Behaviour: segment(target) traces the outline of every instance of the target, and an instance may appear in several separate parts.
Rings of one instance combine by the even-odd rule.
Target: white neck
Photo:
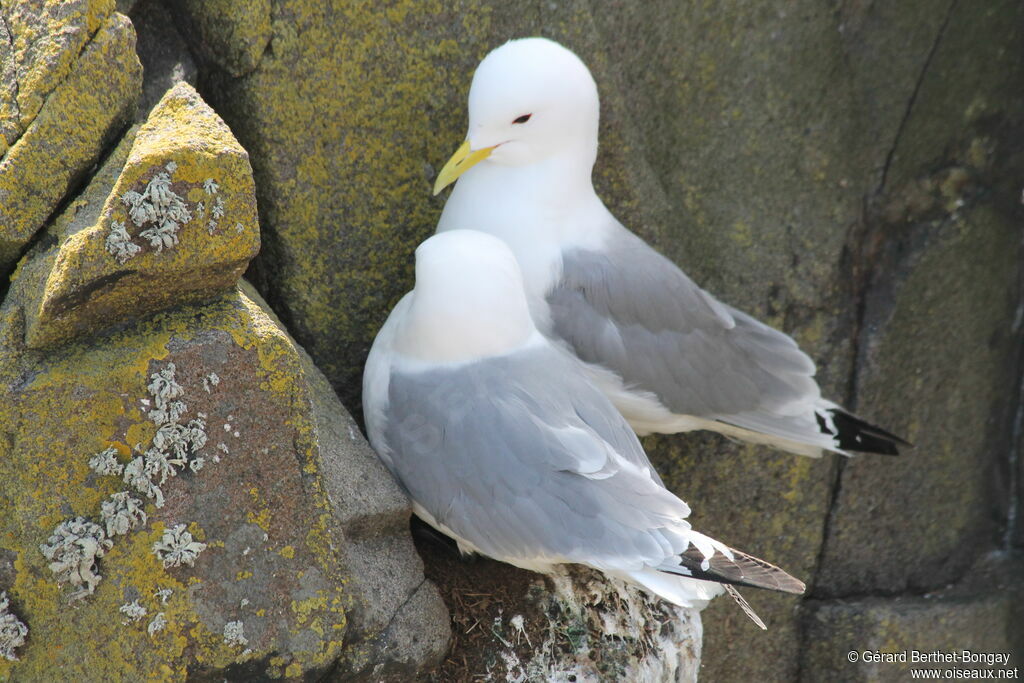
[[[536,332],[517,272],[514,282],[502,272],[495,272],[492,278],[478,278],[468,286],[456,279],[434,279],[426,282],[418,281],[405,317],[396,332],[394,348],[407,357],[431,363],[455,363],[471,361],[490,356],[502,355],[522,348]]]
[[[522,270],[528,296],[532,299],[543,295],[560,273],[562,250],[574,246],[598,247],[616,222],[593,190],[591,175],[596,149],[594,145],[592,153],[585,150],[555,155],[531,164],[515,166],[483,162],[472,168],[459,179],[446,204],[436,232],[458,229],[478,230],[499,237],[511,247]]]

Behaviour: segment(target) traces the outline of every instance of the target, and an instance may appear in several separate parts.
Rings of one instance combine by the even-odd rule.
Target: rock
[[[77,20],[65,25],[61,23],[67,3],[51,2],[44,13],[36,15],[35,4],[18,3],[6,6],[18,11],[8,18],[7,28],[15,42],[15,58],[19,59],[17,97],[19,126],[0,162],[0,273],[6,274],[67,192],[93,164],[116,132],[130,120],[141,85],[141,68],[134,52],[136,35],[125,16],[110,13],[112,2],[72,2],[66,18]],[[12,120],[5,113],[0,120]],[[23,53],[17,49],[24,44]]]
[[[979,12],[954,6],[949,31],[938,41],[893,155],[883,202],[888,205],[877,229],[887,239],[877,249],[874,281],[866,297],[858,367],[858,404],[894,416],[890,426],[918,446],[901,458],[872,461],[857,458],[844,465],[814,592],[824,597],[937,589],[961,577],[975,555],[992,548],[1009,505],[1005,475],[1016,405],[1006,400],[1019,392],[1021,328],[1014,320],[1021,302],[1019,185],[1024,159],[1005,149],[1015,144],[1006,132],[1024,121],[1024,104],[1004,95],[1024,79],[1024,70],[1008,56],[1024,46],[1024,37],[1007,17],[1022,17],[1019,4],[1006,2]]]
[[[244,7],[226,0],[170,0],[169,4],[185,28],[186,33],[192,35],[195,48],[206,60],[211,61],[233,77],[241,77],[255,70],[270,42],[272,34],[272,9],[270,0],[261,0],[245,3]]]
[[[253,182],[247,155],[226,126],[188,84],[181,83],[166,93],[147,120],[120,145],[81,197],[49,228],[54,244],[18,273],[10,293],[25,309],[26,342],[32,349],[57,344],[184,302],[200,301],[232,287],[260,247]]]
[[[115,8],[110,0],[72,0],[68,2],[46,0],[32,3],[8,3],[0,12],[0,29],[6,36],[2,49],[9,50],[5,55],[3,70],[5,87],[0,100],[0,131],[4,134],[0,156],[21,135],[40,111],[47,96],[70,75],[86,44],[95,37],[98,30]]]
[[[197,79],[196,66],[183,39],[176,29],[173,18],[163,3],[158,0],[146,0],[133,8],[130,17],[138,35],[137,53],[143,66],[143,80],[142,93],[136,117],[138,121],[146,120],[153,106],[177,83],[185,82],[195,86]]]
[[[1006,451],[996,445],[992,423],[1009,426],[1006,399],[1015,389],[1016,377],[1005,372],[1016,360],[1020,341],[1007,327],[1017,305],[1019,225],[984,204],[949,220],[919,227],[906,238],[912,268],[882,269],[893,275],[868,300],[867,324],[870,334],[858,394],[865,403],[901,414],[892,427],[918,446],[901,458],[849,461],[844,468],[815,589],[823,596],[933,589],[961,577],[974,555],[989,548],[994,533],[991,510],[996,456]]]
[[[990,669],[999,678],[999,670],[1019,669],[1024,643],[1019,626],[1023,613],[1020,602],[1023,589],[1021,559],[1000,554],[983,558],[975,565],[978,575],[969,577],[963,586],[928,595],[829,601],[808,601],[805,611],[806,647],[801,653],[801,681],[905,681],[911,677],[910,670],[958,670],[960,674],[945,674],[935,678],[983,678]],[[1002,655],[1009,657],[1009,663],[997,664],[973,657],[968,662],[935,660],[934,654],[963,656],[965,652],[983,656]],[[896,655],[897,659],[884,661],[885,654]]]
[[[435,664],[447,645],[446,612],[431,584],[425,583],[408,536],[408,504],[336,399],[327,382],[253,294],[235,290],[203,305],[185,306],[132,323],[104,337],[74,341],[41,354],[21,344],[21,311],[9,299],[0,311],[0,444],[0,505],[18,513],[0,518],[0,547],[15,556],[13,584],[6,587],[16,614],[30,629],[18,663],[0,659],[0,679],[139,679],[155,675],[167,680],[269,677],[312,678],[333,671],[355,676],[371,671],[407,679],[423,666]],[[59,552],[44,557],[39,548],[64,521],[84,517],[71,540],[89,554],[72,566],[94,578],[88,583],[65,571],[66,587],[57,584],[54,561],[73,558]],[[109,536],[101,546],[88,546],[89,535],[102,543],[111,518],[103,504],[125,490],[143,506],[123,535]],[[110,473],[112,468],[129,470],[139,458],[154,467],[142,489]],[[107,466],[89,461],[106,452]],[[416,639],[409,651],[396,646]]]

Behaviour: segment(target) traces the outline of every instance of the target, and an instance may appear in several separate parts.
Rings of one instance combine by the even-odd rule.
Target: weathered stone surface
[[[354,675],[374,665],[382,676],[411,677],[425,662],[435,662],[446,646],[446,611],[429,583],[425,584],[407,533],[408,504],[345,413],[324,378],[258,302],[236,290],[208,304],[178,309],[143,321],[99,340],[72,343],[42,354],[21,345],[21,311],[8,300],[0,314],[0,445],[0,508],[17,512],[0,516],[0,547],[15,555],[13,584],[6,586],[16,613],[31,629],[18,663],[0,659],[0,678],[22,680],[90,680],[279,677],[302,678],[333,670]],[[106,496],[129,488],[120,478],[90,471],[90,457],[110,446],[122,466],[146,450],[161,449],[156,423],[198,420],[206,443],[192,442],[185,457],[191,465],[159,484],[165,505],[137,493],[148,517],[139,528],[116,538],[96,567],[102,577],[94,593],[69,605],[70,589],[59,587],[39,547],[61,521],[79,515],[97,521]],[[162,567],[151,547],[177,524],[186,524],[194,539],[206,544],[190,566]],[[160,407],[153,379],[173,366],[172,380],[181,388],[166,395],[185,404],[183,415],[162,419],[152,414]],[[148,613],[136,622],[118,610],[136,599]],[[409,641],[413,632],[423,634],[413,653],[396,651],[395,644]],[[167,625],[149,634],[146,628],[162,612]],[[173,591],[165,603],[155,592],[164,587]]]
[[[96,160],[113,134],[130,119],[138,94],[141,81],[141,68],[134,52],[135,38],[132,26],[124,16],[117,13],[106,16],[79,56],[77,49],[67,58],[47,50],[38,70],[32,70],[33,84],[29,101],[19,105],[37,110],[24,132],[0,160],[0,273],[7,273],[23,249],[74,183]],[[55,88],[38,108],[30,102],[47,86]],[[70,70],[59,84],[50,82],[66,69]],[[73,50],[57,40],[56,49]],[[72,36],[83,32],[80,28],[67,31]],[[60,66],[77,55],[69,67]],[[40,39],[40,44],[49,44],[54,41]],[[93,3],[97,6],[109,6],[109,3]],[[19,84],[19,92],[28,84]]]
[[[991,546],[993,538],[993,482],[997,456],[1003,455],[1009,443],[989,426],[1008,422],[1006,397],[1014,394],[1017,377],[1006,372],[1016,361],[1020,338],[1006,327],[1016,308],[1019,225],[985,204],[955,217],[911,230],[903,248],[910,252],[910,268],[887,271],[899,274],[869,297],[867,322],[873,327],[858,390],[861,401],[902,413],[893,426],[918,446],[904,457],[876,460],[861,458],[846,462],[822,558],[816,593],[826,596],[937,588],[961,576],[975,554]]]
[[[910,679],[910,669],[994,670],[998,679],[1000,669],[1020,671],[1024,648],[1020,625],[1024,612],[1024,587],[1021,560],[1002,554],[985,558],[974,567],[980,574],[967,580],[966,585],[924,596],[827,601],[810,600],[805,607],[806,641],[801,653],[801,680],[809,683],[819,681],[905,681]],[[914,651],[927,654],[936,653],[963,655],[964,651],[987,655],[1002,654],[1010,656],[1008,664],[989,664],[984,661],[955,662],[913,661]],[[904,661],[873,661],[876,653],[895,654],[906,653]],[[957,674],[937,676],[942,680],[952,680]],[[968,671],[958,678],[971,678]]]
[[[952,27],[937,43],[890,162],[878,229],[887,240],[878,251],[874,282],[866,298],[858,375],[858,404],[895,416],[891,426],[918,446],[905,457],[878,461],[858,459],[845,464],[829,527],[815,592],[824,596],[934,589],[960,577],[975,554],[993,546],[1000,517],[1005,520],[1007,487],[1002,485],[1016,405],[1006,399],[1019,391],[1021,330],[1011,325],[1021,301],[1019,178],[1024,170],[1024,159],[1009,132],[1024,124],[1024,104],[1005,94],[1024,86],[1024,69],[1009,55],[1024,48],[1020,4],[1008,2],[979,9],[957,5],[947,20]]]
[[[169,4],[191,32],[195,32],[192,43],[204,58],[211,61],[233,77],[243,76],[256,69],[272,37],[272,9],[270,0],[257,0],[245,3],[244,7],[230,0],[170,0]]]
[[[182,302],[200,301],[233,286],[260,245],[252,176],[247,155],[225,125],[188,84],[180,84],[165,94],[146,122],[124,140],[81,197],[49,228],[54,244],[18,272],[10,293],[25,310],[26,342],[32,349],[61,343]],[[164,238],[152,233],[173,220],[175,228]],[[111,243],[119,225],[127,242]],[[143,198],[135,204],[128,202],[131,192]]]

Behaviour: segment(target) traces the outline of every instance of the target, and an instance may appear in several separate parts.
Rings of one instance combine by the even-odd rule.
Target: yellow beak
[[[471,152],[470,143],[467,139],[446,163],[437,177],[432,191],[435,196],[443,189],[452,183],[470,168],[488,157],[496,146],[485,148]]]

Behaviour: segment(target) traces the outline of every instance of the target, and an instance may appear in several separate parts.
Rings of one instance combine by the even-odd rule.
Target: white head
[[[430,362],[460,362],[509,352],[523,346],[536,331],[529,312],[521,273],[514,255],[502,240],[482,232],[470,230],[452,230],[432,236],[416,249],[416,281],[407,315],[395,338],[395,348],[405,355]]]
[[[596,157],[599,115],[599,103],[596,85],[588,69],[574,53],[551,40],[536,37],[510,41],[489,53],[475,71],[469,95],[469,129],[466,142],[442,170],[435,185],[435,194],[473,165],[485,159],[490,163],[506,165],[527,165],[561,154],[575,155],[589,169]]]

